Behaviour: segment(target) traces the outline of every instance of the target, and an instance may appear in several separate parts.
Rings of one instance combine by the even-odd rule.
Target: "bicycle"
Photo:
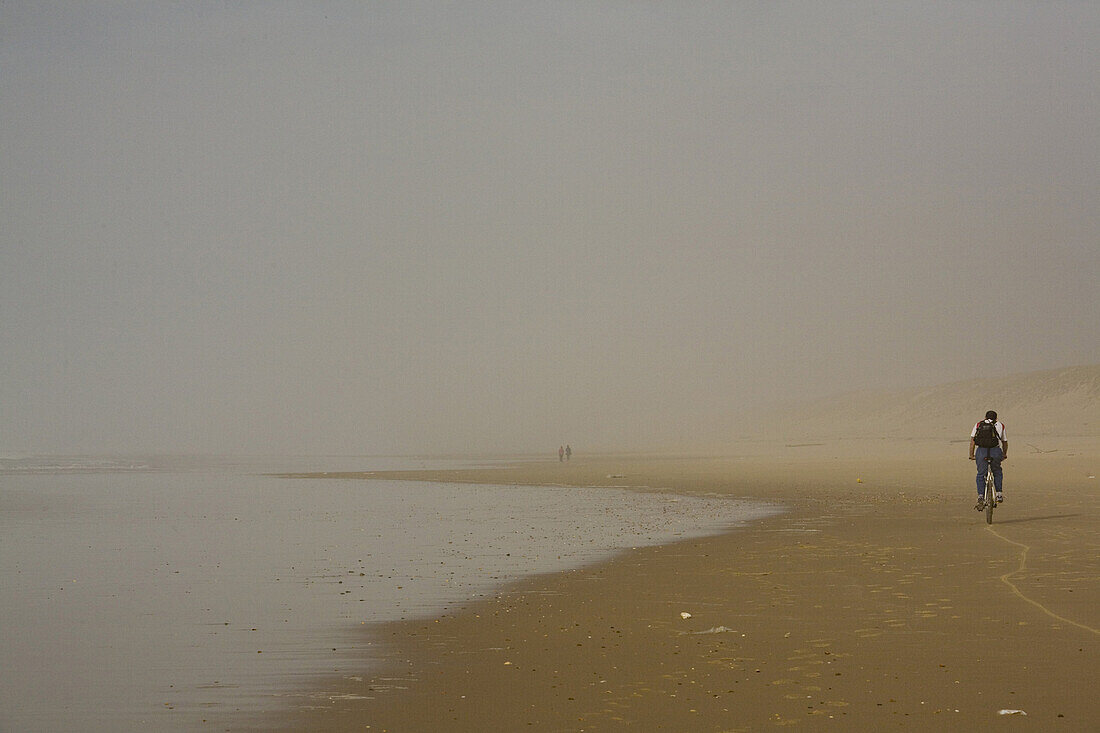
[[[983,500],[983,504],[982,508],[985,514],[986,524],[992,524],[993,520],[993,512],[998,502],[995,486],[993,470],[993,458],[986,456],[987,469],[985,477]]]

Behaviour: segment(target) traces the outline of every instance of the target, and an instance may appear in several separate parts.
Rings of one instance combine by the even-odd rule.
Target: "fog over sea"
[[[391,481],[292,479],[267,474],[285,472],[411,469],[463,466],[468,463],[401,458],[141,459],[106,457],[9,457],[0,459],[0,665],[0,729],[27,731],[189,730],[287,703],[286,695],[308,693],[314,677],[330,673],[362,674],[377,655],[368,630],[371,624],[442,613],[460,603],[499,591],[506,582],[533,573],[564,570],[609,557],[618,550],[711,533],[777,511],[759,503],[599,489],[499,486]]]

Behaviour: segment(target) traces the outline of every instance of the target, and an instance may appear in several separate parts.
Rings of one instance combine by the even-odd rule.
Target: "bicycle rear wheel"
[[[985,480],[985,517],[987,524],[992,524],[993,518],[993,511],[996,505],[995,486],[992,468],[990,464],[987,468]]]

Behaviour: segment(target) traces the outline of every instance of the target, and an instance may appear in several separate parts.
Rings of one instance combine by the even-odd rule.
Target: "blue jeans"
[[[977,467],[976,484],[978,496],[983,498],[986,472],[986,463],[985,458],[988,456],[992,458],[992,463],[995,489],[997,493],[1002,493],[1003,475],[1001,465],[1003,454],[1001,447],[986,448],[978,446],[975,451],[975,455]]]

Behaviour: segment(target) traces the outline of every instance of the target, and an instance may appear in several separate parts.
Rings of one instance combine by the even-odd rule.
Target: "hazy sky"
[[[568,441],[580,450],[718,445],[737,433],[747,410],[773,402],[868,388],[897,388],[1100,361],[1100,4],[1047,2],[131,2],[0,2],[0,452],[168,452],[353,453],[548,450]]]

